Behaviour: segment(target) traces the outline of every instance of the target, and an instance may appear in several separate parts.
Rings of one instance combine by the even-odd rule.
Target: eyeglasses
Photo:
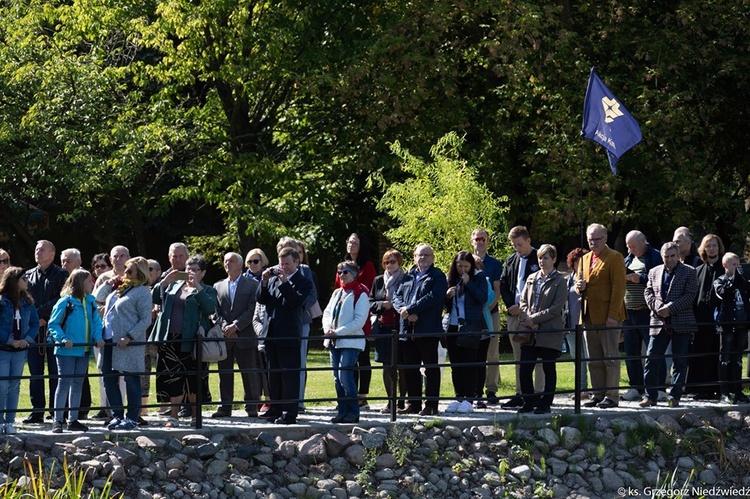
[[[251,259],[246,261],[246,264],[258,264],[262,261],[259,259]]]
[[[347,269],[342,269],[344,270],[337,270],[337,274],[340,275],[348,274],[352,272],[351,271]]]
[[[94,267],[94,269],[105,269],[109,267],[107,264],[95,264]]]
[[[5,265],[10,263],[10,259],[8,258],[2,258],[4,259],[0,259],[0,264],[1,264]]]
[[[391,260],[383,261],[383,265],[396,264],[398,263],[397,260],[393,259]]]
[[[486,242],[487,240],[487,238],[483,236],[478,236],[480,237],[475,237],[473,240],[476,242]]]
[[[414,255],[419,258],[426,258],[434,256],[432,255],[434,254],[429,254],[422,253]]]
[[[186,270],[194,273],[201,272],[202,270],[202,269],[194,267],[187,267]]]
[[[602,237],[594,238],[590,238],[589,237],[588,242],[593,243],[595,243],[600,241],[605,238],[603,237],[605,236],[600,236]]]

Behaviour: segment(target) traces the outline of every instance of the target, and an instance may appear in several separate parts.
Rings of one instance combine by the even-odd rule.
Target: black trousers
[[[524,399],[524,403],[547,408],[551,407],[554,397],[554,392],[556,389],[556,360],[559,356],[559,352],[553,349],[544,347],[539,347],[534,345],[528,346],[525,345],[521,347],[521,351],[519,375],[522,394]],[[533,374],[537,359],[543,360],[543,368],[545,381],[544,388],[544,394],[540,396],[534,394],[534,387]]]
[[[300,358],[300,348],[294,348],[278,347],[272,339],[266,339],[265,343],[269,372],[269,386],[271,401],[271,413],[280,415],[285,412],[288,419],[296,419],[298,412],[298,400],[300,388],[300,380],[299,371],[301,367]],[[275,401],[286,401],[280,404]]]
[[[436,337],[420,338],[410,339],[403,342],[404,363],[409,367],[404,369],[407,388],[409,407],[414,408],[422,408],[422,396],[420,363],[424,363],[426,371],[425,390],[426,401],[424,405],[438,410],[440,387],[440,369],[437,365],[438,361],[437,345],[440,340]]]
[[[244,409],[249,412],[256,412],[261,393],[261,382],[257,347],[245,348],[241,349],[231,342],[227,342],[227,359],[218,362],[218,368],[219,374],[221,407],[231,410],[234,397],[235,361],[240,369],[243,388]]]

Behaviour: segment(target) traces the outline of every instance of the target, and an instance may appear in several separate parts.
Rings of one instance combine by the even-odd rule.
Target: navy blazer
[[[229,288],[229,278],[221,280],[214,284],[217,294],[217,300],[216,320],[222,327],[234,324],[238,327],[238,338],[256,339],[256,336],[252,324],[255,308],[257,291],[260,285],[256,280],[239,275],[234,300],[230,301]],[[256,341],[234,341],[227,344],[241,349],[258,347]]]
[[[418,269],[414,266],[405,276],[392,301],[395,310],[399,311],[402,307],[406,307],[409,314],[417,314],[418,320],[414,326],[413,332],[417,334],[435,334],[442,333],[442,314],[447,286],[447,278],[442,271],[432,265],[422,276],[417,278]],[[407,334],[409,323],[404,319],[400,317],[400,334]]]
[[[518,279],[518,271],[521,258],[517,251],[507,258],[501,275],[500,288],[501,296],[502,300],[508,309],[516,304],[515,295]],[[526,281],[531,274],[540,270],[537,258],[537,250],[533,248],[527,259],[523,280]]]
[[[274,276],[264,283],[262,281],[257,293],[257,302],[266,306],[266,312],[269,318],[269,326],[267,335],[265,340],[267,345],[271,344],[278,348],[301,348],[301,341],[302,329],[304,322],[305,305],[313,288],[313,282],[297,270],[287,282],[279,285],[280,279]],[[277,286],[281,296],[275,296],[270,290]]]

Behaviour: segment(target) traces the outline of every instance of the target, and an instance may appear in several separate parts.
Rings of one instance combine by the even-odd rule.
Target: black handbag
[[[455,342],[456,346],[469,349],[478,349],[481,341],[482,332],[465,324],[459,324]]]

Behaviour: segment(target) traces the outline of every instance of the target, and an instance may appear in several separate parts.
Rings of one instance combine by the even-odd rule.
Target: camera
[[[272,275],[277,276],[281,274],[282,272],[280,269],[276,268],[272,268],[271,271]]]

